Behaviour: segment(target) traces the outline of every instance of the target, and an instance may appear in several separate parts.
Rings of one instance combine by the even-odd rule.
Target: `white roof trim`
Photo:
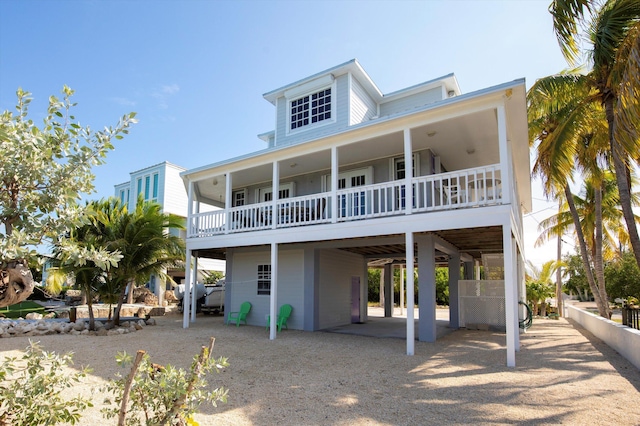
[[[337,132],[320,136],[316,139],[308,140],[300,144],[313,142],[319,139],[330,137],[349,132],[368,126],[378,125],[384,122],[442,107],[451,103],[464,102],[494,93],[498,93],[507,89],[525,85],[525,80],[522,78],[513,81],[486,88],[426,105],[422,107],[407,111],[402,112],[366,122],[343,129]],[[207,165],[202,166],[184,171],[180,175],[183,179],[189,179],[189,176],[211,169],[232,164],[241,161],[253,158],[256,158],[268,153],[288,149],[299,144],[288,145],[275,146],[271,147]]]

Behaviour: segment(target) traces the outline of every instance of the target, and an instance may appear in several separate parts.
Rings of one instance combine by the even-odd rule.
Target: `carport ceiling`
[[[459,252],[468,254],[476,259],[480,259],[483,253],[503,253],[502,227],[498,226],[488,227],[464,229],[455,229],[432,232],[443,240],[458,248]],[[404,259],[405,251],[405,245],[401,243],[387,244],[371,244],[372,238],[349,239],[352,243],[358,240],[358,244],[351,244],[339,248],[346,251],[363,255],[371,261],[382,259],[393,259],[397,260]],[[226,248],[218,249],[204,249],[196,251],[195,256],[225,260],[226,256]],[[448,259],[447,254],[436,252],[437,261],[442,262]],[[395,237],[402,238],[402,235],[386,236],[387,237]]]
[[[456,229],[433,232],[432,233],[449,243],[458,248],[461,253],[467,253],[476,259],[480,259],[483,253],[500,253],[503,251],[502,234],[502,229],[499,225],[494,227],[463,229]],[[372,260],[387,258],[393,258],[397,259],[404,256],[405,252],[405,244],[373,245],[366,245],[367,239],[363,239],[363,246],[341,248],[343,250],[362,255]],[[444,261],[449,257],[443,253],[436,252],[437,261]],[[417,245],[415,248],[417,254]]]

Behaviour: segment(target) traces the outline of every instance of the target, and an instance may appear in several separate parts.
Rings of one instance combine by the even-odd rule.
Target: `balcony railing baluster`
[[[338,215],[338,222],[366,219],[405,214],[406,202],[412,202],[412,213],[474,207],[502,203],[502,191],[499,164],[484,167],[417,177],[412,179],[411,191],[407,191],[406,186],[398,181],[387,182],[338,190],[336,199]],[[331,197],[331,192],[321,193],[278,200],[274,211],[272,202],[260,203],[234,207],[228,210],[221,210],[192,214],[188,219],[188,238],[207,237],[229,233],[256,231],[266,229],[280,228],[331,223],[331,206],[334,201]]]

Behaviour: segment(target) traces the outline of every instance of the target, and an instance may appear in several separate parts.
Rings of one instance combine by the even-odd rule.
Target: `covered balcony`
[[[494,103],[482,106],[466,103],[413,113],[402,117],[354,126],[347,131],[327,134],[300,144],[277,146],[239,158],[184,173],[190,196],[187,237],[191,239],[269,230],[313,227],[355,221],[371,221],[385,217],[427,214],[438,211],[469,209],[512,203],[516,219],[520,217],[520,195],[527,197],[530,192],[527,144],[510,144],[511,133],[522,134],[527,124],[512,118],[507,99],[507,107]]]
[[[189,220],[188,237],[208,237],[222,234],[314,225],[327,223],[344,222],[407,214],[407,187],[404,182],[393,181],[337,190],[335,193],[325,192],[233,207],[231,208],[192,214]],[[420,214],[432,211],[476,207],[501,204],[503,199],[500,168],[498,164],[413,178],[411,178],[411,214]]]

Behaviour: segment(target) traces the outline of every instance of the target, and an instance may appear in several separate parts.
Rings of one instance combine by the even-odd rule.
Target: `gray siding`
[[[348,84],[348,75],[346,74],[336,78],[335,83],[335,89],[332,94],[332,100],[335,104],[335,122],[292,133],[287,135],[288,100],[284,97],[277,99],[276,118],[276,139],[275,144],[278,146],[294,144],[304,142],[311,140],[346,129],[349,125],[348,108],[349,97]]]
[[[232,273],[233,280],[230,285],[230,306],[226,310],[230,312],[239,310],[240,304],[248,300],[253,306],[247,318],[247,324],[266,327],[266,317],[270,312],[270,295],[257,295],[257,265],[262,264],[271,264],[271,258],[270,249],[254,251],[233,250]],[[288,322],[288,329],[303,329],[304,321],[304,251],[300,249],[294,250],[280,250],[279,252],[278,297],[277,303],[278,309],[282,305],[287,303],[293,306],[292,315]]]
[[[368,94],[359,82],[355,78],[351,78],[351,110],[350,125],[358,124],[370,120],[377,115],[377,104]]]
[[[382,103],[380,106],[380,116],[386,116],[413,109],[419,107],[442,100],[442,90],[440,86],[432,89],[416,94],[400,98],[400,99],[390,102]]]
[[[335,249],[321,250],[319,258],[321,273],[319,287],[319,330],[351,323],[351,277],[355,276],[360,277],[361,285],[366,285],[366,280],[363,274],[363,264],[364,260],[362,256]]]

